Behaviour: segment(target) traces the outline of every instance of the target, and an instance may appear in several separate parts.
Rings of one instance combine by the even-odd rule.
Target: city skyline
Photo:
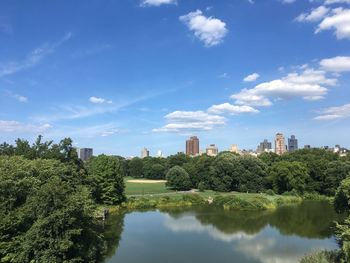
[[[350,130],[350,103],[349,92],[350,74],[349,27],[350,7],[346,1],[286,1],[282,0],[262,1],[215,1],[211,0],[195,1],[149,1],[137,0],[100,2],[92,1],[77,1],[73,4],[58,2],[47,4],[43,1],[28,3],[4,0],[0,4],[0,140],[12,143],[19,137],[33,142],[39,133],[46,139],[58,141],[65,137],[72,137],[76,147],[94,148],[94,154],[104,153],[125,156],[138,156],[145,145],[154,153],[160,149],[165,156],[184,150],[182,142],[195,133],[201,139],[202,149],[213,143],[221,150],[229,148],[231,144],[237,144],[240,149],[255,149],[264,138],[273,143],[275,132],[282,132],[287,142],[290,135],[297,134],[299,148],[306,144],[316,147],[340,145],[350,148],[348,137]],[[339,24],[328,22],[344,17]]]

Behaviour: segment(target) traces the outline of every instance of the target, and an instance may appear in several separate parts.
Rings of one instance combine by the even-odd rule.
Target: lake
[[[105,262],[112,263],[134,263],[138,262],[149,263],[196,262],[207,263],[211,262],[230,263],[234,262],[241,263],[297,263],[302,256],[316,250],[337,249],[337,244],[334,238],[334,221],[342,218],[334,212],[332,206],[325,202],[313,202],[309,201],[297,206],[285,206],[273,211],[226,211],[209,207],[185,209],[178,209],[159,211],[134,212],[111,216],[107,221],[105,226],[107,239],[109,246],[108,255]]]

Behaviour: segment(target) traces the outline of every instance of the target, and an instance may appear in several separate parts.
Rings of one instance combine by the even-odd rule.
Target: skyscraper
[[[237,153],[239,153],[239,150],[237,145],[236,144],[232,144],[230,150],[230,152]]]
[[[276,134],[275,143],[275,153],[279,155],[281,155],[286,152],[286,148],[284,135],[282,133],[278,133]]]
[[[291,138],[288,138],[288,151],[291,152],[293,151],[298,150],[298,141],[295,136],[296,135],[291,135]]]
[[[217,156],[218,152],[218,146],[217,148],[215,144],[210,144],[206,149],[206,154],[209,156],[215,156],[213,157]]]
[[[147,148],[143,148],[141,151],[141,158],[144,158],[149,157],[149,150]]]
[[[199,138],[198,140],[197,136],[193,136],[188,140],[186,140],[186,154],[191,156],[195,156],[199,154]]]
[[[93,149],[91,148],[82,148],[81,147],[79,156],[82,161],[86,161],[93,156]]]
[[[261,142],[257,149],[258,154],[259,153],[268,152],[272,149],[272,144],[270,141],[269,143],[267,139],[266,139],[262,142]]]

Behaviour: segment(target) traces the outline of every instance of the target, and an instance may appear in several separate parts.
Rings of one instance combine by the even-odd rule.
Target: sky
[[[75,147],[92,147],[95,153],[115,154],[123,156],[138,156],[143,147],[147,147],[154,156],[160,149],[166,156],[185,150],[185,140],[193,134],[199,137],[201,150],[210,144],[216,144],[220,150],[228,150],[231,144],[237,144],[240,149],[255,149],[264,138],[273,141],[277,132],[283,133],[286,138],[293,134],[299,139],[299,145],[309,144],[315,147],[341,145],[350,148],[350,0],[117,0],[31,1],[1,0],[0,5],[0,141],[11,143],[18,137],[32,141],[41,133],[44,139],[58,141],[65,137],[72,137]]]

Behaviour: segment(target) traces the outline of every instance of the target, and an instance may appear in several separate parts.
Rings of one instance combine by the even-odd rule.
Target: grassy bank
[[[206,192],[178,194],[175,193],[167,195],[149,195],[145,196],[129,197],[127,202],[121,205],[121,207],[129,210],[142,209],[151,209],[171,207],[184,207],[209,205],[228,210],[259,210],[276,209],[278,206],[294,204],[299,204],[303,200],[299,197],[291,196],[280,196],[278,195],[272,196],[265,194],[235,193],[216,193],[212,191],[206,191]]]
[[[339,262],[338,255],[336,251],[320,251],[304,257],[300,260],[300,263],[335,263]]]

